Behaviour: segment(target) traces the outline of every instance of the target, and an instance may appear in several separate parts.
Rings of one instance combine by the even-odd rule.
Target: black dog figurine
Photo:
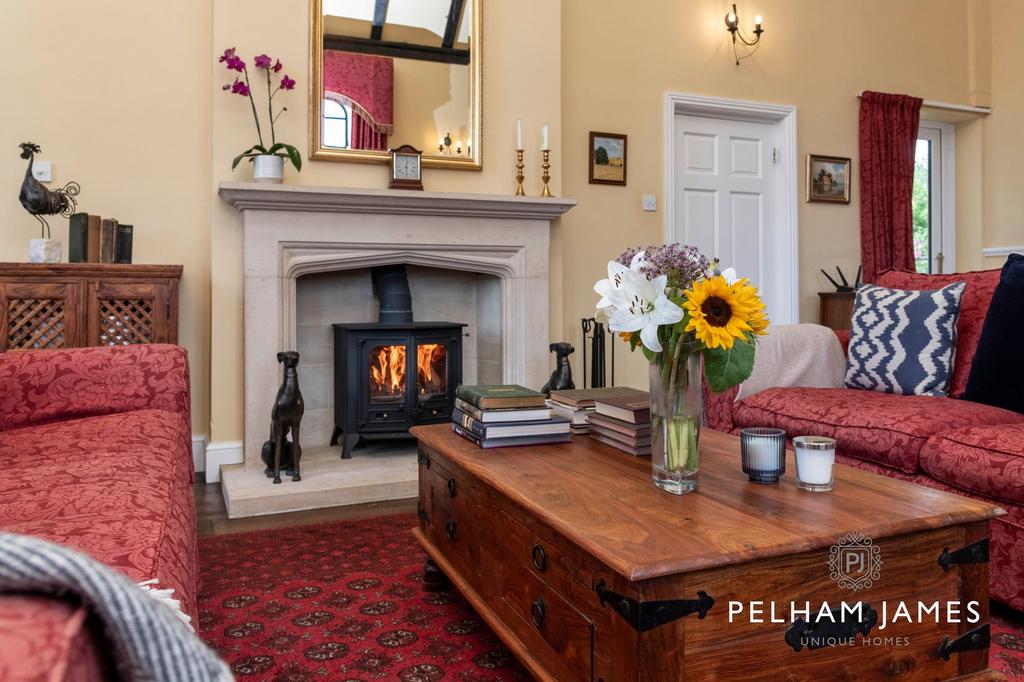
[[[278,484],[282,482],[280,475],[282,467],[291,475],[293,481],[301,481],[300,464],[302,453],[300,441],[300,424],[304,411],[304,405],[298,382],[297,367],[300,355],[295,351],[279,352],[276,360],[284,365],[284,378],[273,405],[270,439],[264,443],[261,454],[263,461],[267,465],[266,474],[273,477],[273,483]],[[285,438],[290,430],[292,439],[290,444]]]
[[[571,368],[568,357],[574,352],[574,347],[570,344],[566,342],[558,342],[549,345],[549,350],[557,354],[556,368],[546,384],[542,387],[541,391],[544,395],[549,397],[552,390],[561,390],[574,389],[575,385],[573,381]]]

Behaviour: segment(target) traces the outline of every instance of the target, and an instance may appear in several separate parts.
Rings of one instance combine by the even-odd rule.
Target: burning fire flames
[[[377,347],[371,357],[370,375],[372,396],[399,398],[405,395],[406,345],[389,345]],[[445,348],[443,344],[422,344],[417,347],[417,386],[419,394],[444,392],[444,368]]]

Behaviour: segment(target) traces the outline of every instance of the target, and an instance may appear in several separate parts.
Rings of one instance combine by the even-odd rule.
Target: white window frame
[[[354,110],[350,104],[337,98],[325,96],[322,104],[321,125],[321,145],[328,149],[352,149],[352,141]],[[327,102],[329,101],[338,105],[345,109],[347,114],[346,123],[346,135],[349,145],[348,147],[335,147],[326,145],[324,140],[325,128],[325,122],[327,118]],[[330,117],[334,120],[338,119]]]
[[[932,273],[947,273],[956,271],[956,180],[955,153],[955,128],[952,124],[922,120],[919,125],[918,139],[930,140],[932,151],[930,169],[929,199],[931,204],[930,221],[930,252]]]

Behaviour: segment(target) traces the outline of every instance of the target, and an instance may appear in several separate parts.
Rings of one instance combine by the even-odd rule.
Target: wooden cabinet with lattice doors
[[[3,325],[0,351],[148,343],[177,343],[178,305],[178,284],[182,270],[181,266],[165,266],[106,264],[0,264],[0,313]]]

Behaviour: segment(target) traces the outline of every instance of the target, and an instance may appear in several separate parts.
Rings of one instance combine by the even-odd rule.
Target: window
[[[351,111],[348,105],[329,99],[324,99],[323,103],[322,140],[323,146],[332,148],[349,149],[351,145]]]
[[[953,125],[921,121],[915,152],[915,167],[912,197],[913,235],[916,271],[923,273],[951,272],[955,270],[955,187],[954,130]]]

